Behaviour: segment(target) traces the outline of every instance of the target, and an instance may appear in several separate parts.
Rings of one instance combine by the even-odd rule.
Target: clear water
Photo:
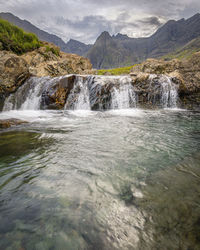
[[[43,249],[56,249],[60,250],[91,249],[107,250],[118,249],[200,249],[200,153],[200,114],[181,110],[164,110],[150,111],[134,109],[116,110],[104,112],[95,112],[87,110],[69,111],[39,111],[23,110],[0,113],[0,120],[11,117],[28,120],[28,124],[6,130],[0,132],[0,249]]]

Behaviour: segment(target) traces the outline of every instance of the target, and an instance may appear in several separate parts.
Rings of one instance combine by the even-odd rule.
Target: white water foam
[[[111,95],[112,97],[112,101],[111,105],[112,109],[125,109],[132,108],[136,107],[136,96],[132,86],[131,83],[124,83],[125,78],[122,82],[122,83],[120,82],[119,88],[115,87],[113,87],[113,91]]]
[[[163,108],[176,108],[177,106],[178,95],[177,86],[172,80],[169,76],[163,75],[159,75],[152,74],[149,78],[151,82],[151,87],[152,85],[153,81],[155,85],[154,88],[155,88],[154,92],[156,92],[156,88],[159,87],[160,91],[160,104],[162,107]],[[149,93],[150,96],[153,93]]]

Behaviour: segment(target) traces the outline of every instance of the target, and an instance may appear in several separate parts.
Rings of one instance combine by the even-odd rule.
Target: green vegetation
[[[181,48],[177,50],[174,52],[168,54],[162,57],[162,59],[168,60],[175,59],[190,59],[194,53],[199,52],[200,50],[200,37],[194,39],[187,44]]]
[[[131,70],[133,67],[134,66],[127,66],[129,67],[125,67],[112,69],[98,70],[98,75],[107,75],[105,74],[112,75],[122,75],[129,74]]]
[[[46,51],[46,53],[50,52],[50,51],[57,56],[61,55],[60,54],[60,49],[57,47],[51,47],[47,45],[45,45]]]
[[[11,51],[19,55],[20,55],[26,52],[31,51],[35,49],[40,47],[40,42],[35,34],[29,33],[24,32],[24,31],[16,26],[11,24],[7,21],[0,19],[0,49]]]

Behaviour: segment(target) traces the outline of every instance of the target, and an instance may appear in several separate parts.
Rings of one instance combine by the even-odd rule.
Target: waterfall
[[[159,102],[161,107],[164,108],[175,108],[177,107],[178,93],[178,88],[177,86],[172,80],[169,76],[163,75],[155,75],[153,74],[149,76],[150,83],[149,92],[148,96],[150,101],[155,104],[155,103]]]
[[[168,107],[173,108],[177,107],[177,100],[178,96],[177,89],[176,85],[172,82],[170,78],[165,76],[161,84],[161,101],[162,107],[166,108]]]
[[[67,110],[99,110],[135,108],[138,100],[139,103],[147,103],[165,108],[175,108],[177,103],[178,96],[177,89],[177,85],[173,82],[171,78],[165,75],[150,75],[147,81],[140,84],[139,89],[136,83],[133,88],[132,77],[126,76],[121,76],[73,75],[69,75],[65,76],[52,78],[50,77],[32,77],[27,81],[14,93],[9,96],[5,101],[3,111],[13,110],[14,109],[27,110],[50,109],[59,109],[63,108]]]
[[[50,78],[48,77],[43,77],[39,78],[35,77],[32,77],[23,85],[18,89],[16,93],[12,94],[6,99],[4,104],[3,111],[14,110],[18,109],[19,110],[35,110],[40,109],[41,96],[45,86],[50,80]]]
[[[126,109],[136,107],[136,96],[132,85],[131,84],[131,80],[129,77],[125,77],[121,79],[120,79],[118,89],[115,85],[113,88],[112,97],[112,101],[111,105],[112,109]]]
[[[132,79],[128,76],[93,76],[89,84],[90,100],[90,102],[91,106],[98,110],[117,109],[124,109],[136,107],[136,97],[132,84]]]
[[[84,110],[89,110],[91,109],[90,104],[89,95],[88,82],[90,81],[90,77],[88,76],[77,76],[75,80],[74,86],[67,99],[64,109]]]

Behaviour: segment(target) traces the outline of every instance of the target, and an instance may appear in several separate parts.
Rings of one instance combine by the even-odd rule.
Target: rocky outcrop
[[[89,60],[80,56],[73,54],[68,54],[63,52],[59,52],[59,48],[52,44],[48,43],[44,43],[45,46],[38,49],[32,52],[26,54],[21,57],[27,62],[29,66],[29,70],[31,74],[32,75],[40,77],[41,76],[51,76],[53,77],[60,76],[68,74],[77,74],[88,73],[92,70],[92,66]],[[58,53],[53,53],[55,51]]]
[[[89,60],[80,56],[73,54],[67,54],[63,52],[60,52],[59,48],[54,45],[49,43],[43,42],[43,46],[38,49],[20,56],[15,55],[11,52],[4,51],[0,51],[0,109],[1,111],[4,100],[9,94],[14,92],[31,76],[35,76],[39,77],[48,76],[54,77],[59,76],[70,74],[85,74],[92,73],[92,66]]]
[[[60,109],[64,108],[66,101],[66,100],[74,86],[74,84],[76,77],[75,75],[72,75],[64,77],[61,79],[56,79],[42,94],[42,102],[41,104],[43,109]]]
[[[24,83],[26,79],[30,76],[29,67],[26,61],[21,57],[15,55],[15,54],[8,52],[4,51],[0,51],[0,109],[1,107],[4,99],[8,94],[16,91],[16,89]]]
[[[143,63],[134,67],[133,68],[131,74],[130,74],[133,80],[133,84],[139,96],[140,103],[147,103],[148,94],[150,90],[149,91],[149,87],[152,87],[149,76],[152,74],[157,74],[158,78],[162,75],[166,75],[166,76],[170,77],[173,82],[178,85],[178,89],[180,100],[180,106],[189,108],[200,107],[200,52],[196,52],[190,59],[181,61],[176,59],[169,61],[150,59],[147,60]]]
[[[13,119],[9,119],[1,120],[0,118],[0,129],[4,129],[9,128],[12,126],[15,126],[28,123],[28,122],[17,119],[11,118]]]

